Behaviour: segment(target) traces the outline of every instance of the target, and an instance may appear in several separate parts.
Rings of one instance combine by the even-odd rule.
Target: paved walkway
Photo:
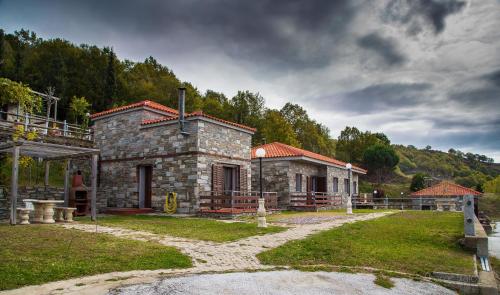
[[[222,272],[226,271],[267,269],[273,267],[261,264],[256,257],[257,254],[268,249],[277,247],[291,240],[302,239],[313,233],[337,227],[347,223],[378,218],[391,213],[387,212],[360,215],[353,215],[348,218],[341,218],[326,222],[313,224],[303,224],[297,225],[283,232],[258,236],[254,236],[227,243],[219,243],[179,238],[114,227],[97,226],[97,232],[110,234],[119,237],[136,240],[157,242],[166,246],[171,246],[177,248],[183,253],[192,257],[194,266],[188,269],[172,269],[149,271],[134,271],[110,273],[50,283],[39,286],[31,286],[5,292],[7,294],[104,294],[111,288],[124,284],[150,283],[164,275],[173,274],[177,275],[210,272]],[[75,223],[61,225],[66,228],[92,232],[96,231],[96,225]]]

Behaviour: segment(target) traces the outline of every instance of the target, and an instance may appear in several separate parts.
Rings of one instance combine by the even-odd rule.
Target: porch
[[[342,195],[340,194],[320,192],[297,192],[295,193],[290,193],[290,203],[289,207],[291,210],[308,211],[314,211],[330,209],[341,207],[343,203]]]
[[[260,197],[260,192],[245,192],[237,191],[217,192],[212,191],[200,193],[200,197],[199,214],[204,215],[230,215],[253,214],[257,213],[258,201]],[[264,192],[263,196],[265,200],[265,207],[267,211],[278,210],[278,197],[276,192]]]

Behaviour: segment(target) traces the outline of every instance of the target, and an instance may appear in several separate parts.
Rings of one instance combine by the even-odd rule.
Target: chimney
[[[185,113],[185,92],[186,88],[181,86],[178,90],[178,111],[179,113],[178,117],[180,130],[182,135],[188,135],[188,134],[185,130],[185,121],[184,117]]]

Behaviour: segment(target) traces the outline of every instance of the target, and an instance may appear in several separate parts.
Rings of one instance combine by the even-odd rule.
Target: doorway
[[[138,166],[139,182],[139,208],[151,208],[152,206],[151,198],[152,192],[152,166]]]

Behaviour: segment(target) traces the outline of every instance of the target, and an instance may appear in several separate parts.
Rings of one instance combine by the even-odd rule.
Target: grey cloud
[[[499,69],[492,72],[482,76],[483,79],[489,82],[493,85],[500,87],[500,69]]]
[[[389,38],[385,38],[376,33],[372,33],[362,37],[358,39],[357,44],[361,47],[377,54],[387,65],[391,66],[396,65],[400,65],[404,63],[406,59],[404,55],[400,52],[398,48],[395,40]]]
[[[383,19],[394,22],[407,25],[407,32],[410,34],[416,34],[422,31],[425,26],[430,26],[436,35],[445,30],[445,20],[447,16],[459,12],[465,5],[465,1],[451,0],[391,0],[387,5],[383,15]]]
[[[424,83],[386,83],[382,84],[373,85],[357,90],[337,95],[320,98],[321,106],[325,107],[331,106],[331,109],[341,109],[350,112],[363,114],[374,113],[390,108],[394,109],[412,107],[419,105],[426,102],[431,98],[427,92],[432,88],[432,84]]]
[[[452,92],[449,97],[454,101],[462,104],[470,108],[490,110],[500,110],[500,70],[496,70],[480,76],[475,79],[471,79],[470,83],[466,83],[463,88]]]
[[[156,40],[160,38],[168,40],[167,47],[182,50],[191,47],[201,49],[211,46],[232,57],[253,62],[257,61],[265,68],[316,68],[328,65],[356,12],[353,1],[347,0],[332,1],[326,0],[303,1],[299,0],[225,1],[221,0],[205,1],[185,1],[181,0],[161,1],[146,0],[142,1],[52,1],[65,11],[73,11],[72,18],[80,18],[81,20],[101,22],[106,30],[111,29],[121,33],[128,32],[138,35],[143,39]]]

